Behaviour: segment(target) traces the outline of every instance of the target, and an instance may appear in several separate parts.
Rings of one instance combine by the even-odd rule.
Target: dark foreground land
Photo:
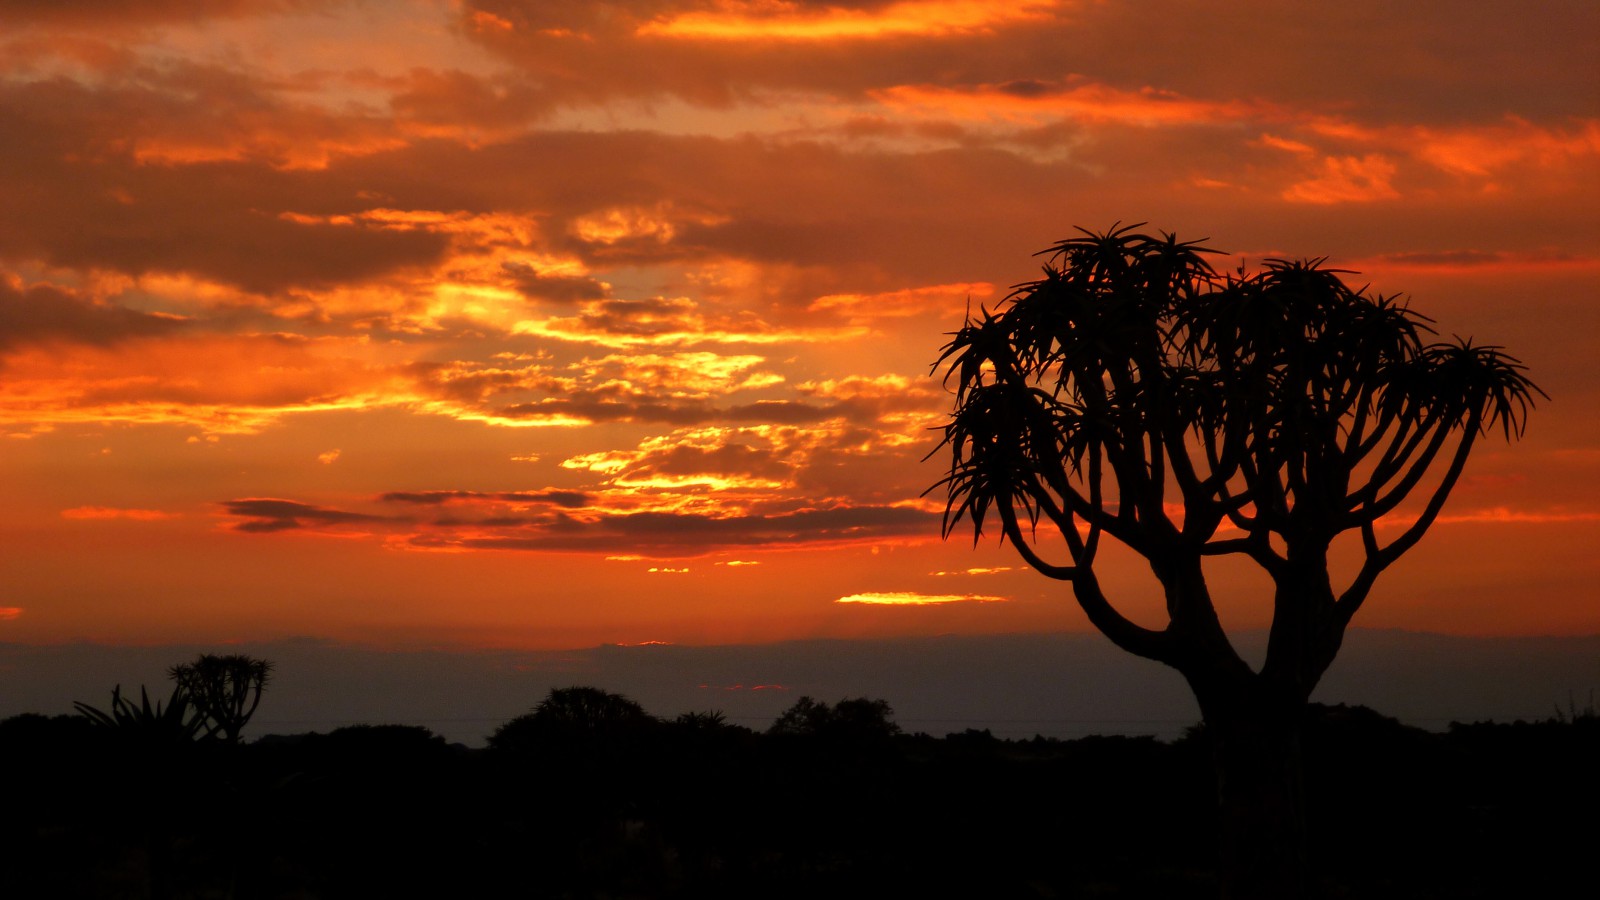
[[[760,735],[704,715],[556,735],[473,751],[406,726],[356,727],[242,744],[141,743],[73,717],[20,716],[0,722],[0,759],[7,782],[0,833],[0,898],[809,898],[813,897],[1214,898],[1212,779],[1202,733],[1167,744],[1148,738],[1002,741],[977,731],[936,738],[868,730]],[[1600,719],[1583,714],[1537,723],[1455,725],[1445,734],[1420,732],[1361,708],[1318,708],[1305,741],[1314,866],[1325,896],[1343,898],[1593,897],[1600,797]]]

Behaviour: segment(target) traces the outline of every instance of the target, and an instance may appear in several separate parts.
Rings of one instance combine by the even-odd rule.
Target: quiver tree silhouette
[[[169,677],[187,697],[206,723],[206,736],[219,736],[229,744],[238,744],[240,733],[259,705],[262,692],[270,678],[273,664],[269,661],[242,655],[220,655],[202,654],[194,662],[172,666],[168,672]]]
[[[1507,440],[1521,435],[1538,389],[1502,349],[1461,340],[1428,343],[1429,322],[1398,298],[1350,288],[1323,260],[1267,260],[1260,272],[1216,273],[1201,242],[1136,232],[1137,224],[1064,240],[1045,250],[1044,278],[1018,285],[996,311],[982,310],[953,334],[934,367],[954,391],[954,409],[938,449],[950,452],[950,472],[930,489],[945,492],[944,536],[967,519],[977,540],[996,518],[1004,541],[1041,574],[1069,583],[1088,620],[1120,648],[1178,669],[1195,693],[1212,746],[1222,806],[1224,887],[1231,896],[1289,898],[1305,891],[1304,828],[1299,769],[1299,722],[1306,703],[1379,575],[1417,542],[1437,518],[1479,437],[1498,427]],[[1207,588],[1205,562],[1217,556],[1247,557],[1273,582],[1272,618],[1265,661],[1256,671],[1240,657],[1224,631]],[[1144,557],[1163,589],[1168,623],[1158,630],[1137,624],[1117,609],[1101,589],[1094,565],[1106,536]],[[1358,538],[1359,569],[1337,588],[1329,572],[1330,547],[1345,532]],[[1380,537],[1378,522],[1393,514],[1393,538]]]

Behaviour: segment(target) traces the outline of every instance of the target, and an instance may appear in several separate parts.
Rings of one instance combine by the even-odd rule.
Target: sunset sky
[[[1218,267],[1323,255],[1382,293],[1405,293],[1441,332],[1507,346],[1547,394],[1521,443],[1485,439],[1439,524],[1383,578],[1355,624],[1471,635],[1600,633],[1600,5],[1588,0],[1452,3],[1100,0],[782,2],[778,0],[83,0],[0,0],[0,643],[262,641],[299,635],[380,646],[554,649],[610,643],[736,644],[808,638],[1087,630],[1064,585],[1038,577],[992,540],[939,539],[937,434],[952,400],[929,370],[948,331],[1040,270],[1033,253],[1083,227],[1139,222],[1237,254]],[[1159,588],[1136,557],[1103,557],[1106,593],[1140,620],[1158,624]],[[1261,580],[1244,566],[1219,565],[1213,580],[1226,623],[1243,629],[1266,623]]]

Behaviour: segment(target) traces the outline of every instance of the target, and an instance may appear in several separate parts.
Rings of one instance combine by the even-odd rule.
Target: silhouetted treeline
[[[8,781],[0,837],[0,898],[351,898],[384,897],[675,898],[761,897],[1214,898],[1214,787],[1203,729],[1171,743],[1144,737],[1006,740],[973,730],[941,737],[899,733],[887,702],[864,699],[797,703],[765,734],[729,723],[713,712],[657,719],[626,699],[588,687],[562,690],[498,730],[485,750],[453,745],[417,726],[342,727],[334,732],[152,747],[79,716],[18,716],[0,722],[0,761]],[[1591,878],[1600,795],[1600,721],[1590,712],[1533,723],[1454,725],[1444,734],[1412,729],[1365,708],[1315,707],[1305,737],[1314,866],[1324,895],[1347,898],[1557,896]]]

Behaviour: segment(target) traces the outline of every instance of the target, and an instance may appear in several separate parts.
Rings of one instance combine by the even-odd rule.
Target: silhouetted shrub
[[[594,750],[636,740],[660,723],[637,703],[622,695],[587,686],[553,689],[531,712],[503,724],[487,739],[491,750],[506,752],[555,751],[567,748]]]
[[[777,717],[767,733],[774,735],[808,735],[835,739],[854,740],[884,739],[901,733],[899,726],[893,722],[893,709],[886,700],[864,698],[842,699],[832,707],[808,696],[802,696],[796,703]]]

